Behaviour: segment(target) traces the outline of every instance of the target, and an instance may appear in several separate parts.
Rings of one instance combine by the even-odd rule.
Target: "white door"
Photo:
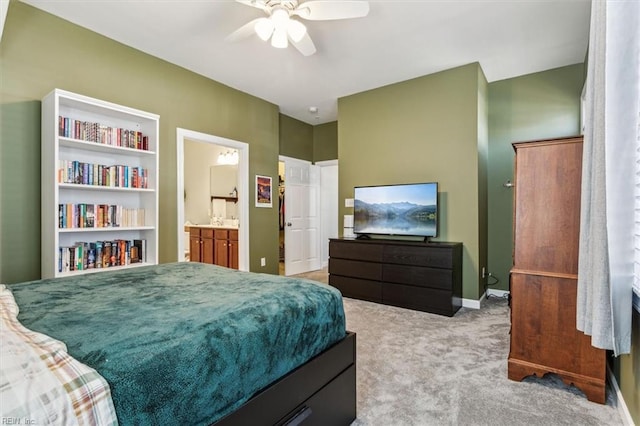
[[[319,206],[320,188],[320,177],[319,168],[306,161],[284,158],[285,168],[285,225],[284,229],[285,239],[285,275],[293,275],[320,269],[321,265],[320,246],[320,210]]]

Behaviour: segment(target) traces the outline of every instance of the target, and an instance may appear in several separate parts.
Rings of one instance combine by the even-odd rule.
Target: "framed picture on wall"
[[[266,176],[256,175],[256,207],[265,207],[272,208],[272,177]]]

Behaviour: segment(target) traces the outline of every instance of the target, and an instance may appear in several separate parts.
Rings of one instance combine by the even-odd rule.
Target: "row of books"
[[[126,208],[121,205],[95,204],[89,204],[85,203],[77,204],[68,203],[58,205],[58,226],[60,229],[71,228],[93,228],[116,227],[138,227],[145,226],[145,209],[141,208]]]
[[[149,138],[140,131],[111,127],[98,123],[78,120],[67,117],[59,116],[59,136],[114,146],[143,150],[149,150]]]
[[[58,273],[100,268],[105,268],[121,266],[142,262],[146,262],[146,239],[122,240],[120,239],[111,241],[79,242],[72,246],[63,247],[59,247],[58,268]]]
[[[148,177],[149,173],[148,169],[142,167],[122,165],[113,165],[109,166],[105,165],[81,162],[76,160],[59,160],[58,169],[58,183],[64,183],[81,184],[85,185],[144,189],[148,188]]]

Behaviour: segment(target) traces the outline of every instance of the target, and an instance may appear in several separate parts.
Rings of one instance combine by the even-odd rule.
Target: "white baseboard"
[[[464,307],[474,309],[480,309],[481,307],[482,302],[486,296],[483,294],[480,300],[468,299],[462,299],[462,307]]]
[[[615,376],[608,365],[607,370],[610,382],[616,394],[617,398],[617,408],[620,415],[623,421],[626,426],[634,426],[635,424],[632,418],[629,410],[626,404],[621,391],[616,380]]]
[[[483,294],[479,300],[469,299],[462,299],[462,306],[473,309],[480,309],[483,303],[489,296],[493,296],[503,298],[507,298],[510,292],[509,291],[493,289],[488,289],[485,294]]]

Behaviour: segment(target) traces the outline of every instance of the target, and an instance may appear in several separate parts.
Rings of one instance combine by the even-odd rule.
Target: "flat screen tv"
[[[411,236],[432,237],[437,237],[438,197],[438,185],[437,182],[422,183],[354,187],[354,218],[353,231],[360,237],[371,235]]]

